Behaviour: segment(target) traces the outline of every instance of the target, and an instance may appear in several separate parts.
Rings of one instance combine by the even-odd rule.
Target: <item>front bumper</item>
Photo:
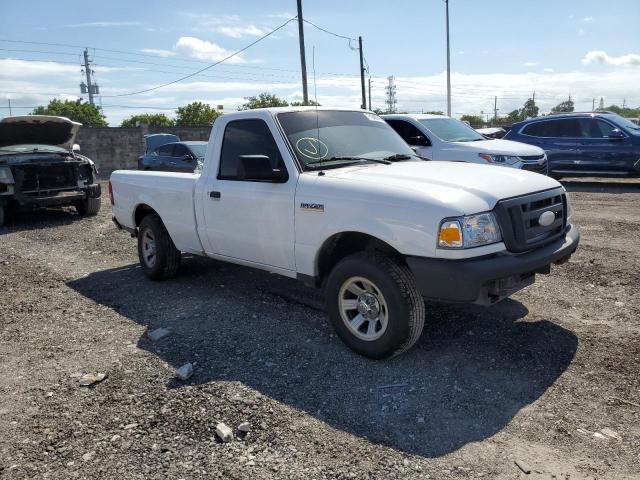
[[[499,254],[477,258],[458,260],[437,259],[411,256],[406,258],[407,263],[414,275],[419,290],[424,297],[442,301],[471,303],[490,305],[499,301],[534,282],[535,273],[549,274],[551,263],[563,263],[574,253],[579,243],[580,235],[578,228],[572,224],[564,237],[539,249],[517,255],[509,254]]]
[[[75,188],[70,188],[52,189],[35,192],[27,192],[14,191],[9,195],[0,197],[0,202],[9,203],[14,202],[20,207],[27,209],[37,207],[62,205],[66,205],[89,198],[100,198],[101,194],[101,185],[97,183]]]

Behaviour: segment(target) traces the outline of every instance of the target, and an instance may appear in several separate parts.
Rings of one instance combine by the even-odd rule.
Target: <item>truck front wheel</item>
[[[156,214],[149,214],[142,219],[138,231],[138,247],[139,261],[146,276],[153,280],[161,280],[173,277],[177,274],[180,265],[181,257],[181,253],[176,248],[173,242],[161,220]]]
[[[361,252],[342,259],[333,269],[327,282],[327,309],[336,332],[343,341],[354,351],[369,358],[380,359],[395,356],[409,349],[418,339],[424,326],[425,312],[424,300],[417,289],[412,274],[407,267],[388,257],[377,253]]]

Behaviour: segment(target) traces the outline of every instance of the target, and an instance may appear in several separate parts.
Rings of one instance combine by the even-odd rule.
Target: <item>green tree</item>
[[[175,124],[178,126],[203,126],[212,124],[220,114],[219,112],[209,105],[202,102],[193,102],[183,107],[177,108]]]
[[[238,110],[246,110],[259,108],[274,107],[278,107],[289,106],[289,103],[285,100],[278,97],[274,94],[265,92],[255,96],[245,97],[246,103],[239,107]]]
[[[121,127],[136,127],[137,122],[144,122],[150,126],[159,127],[167,127],[175,125],[175,120],[168,118],[164,113],[158,113],[156,114],[140,114],[134,115],[122,121]]]
[[[107,127],[108,125],[106,118],[100,107],[84,102],[80,99],[76,100],[66,100],[52,99],[47,106],[39,106],[34,109],[32,115],[47,115],[62,116],[81,123],[86,127]]]
[[[575,106],[573,101],[570,96],[569,99],[560,103],[551,109],[551,113],[553,114],[558,113],[569,112],[573,112],[575,108]]]
[[[530,97],[525,103],[523,107],[520,112],[523,119],[537,117],[539,113],[539,108],[535,104],[534,100]]]
[[[484,121],[482,117],[481,116],[473,115],[462,115],[460,119],[461,121],[465,122],[465,121],[469,123],[472,127],[476,128],[480,128],[484,125]]]
[[[423,113],[429,114],[436,115],[444,115],[444,112],[442,111],[428,111]]]
[[[635,108],[623,107],[616,105],[611,105],[604,108],[604,110],[613,112],[618,114],[624,117],[631,118],[640,118],[640,107]]]
[[[311,106],[321,106],[319,103],[314,100],[309,100],[308,105]],[[303,102],[299,101],[295,101],[295,102],[290,103],[290,106],[304,106]]]

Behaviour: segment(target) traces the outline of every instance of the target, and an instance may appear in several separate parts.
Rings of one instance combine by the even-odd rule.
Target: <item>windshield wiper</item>
[[[407,160],[411,159],[412,155],[417,157],[419,155],[401,154],[395,154],[383,158],[383,160],[389,161],[392,162],[398,161]]]
[[[365,157],[351,156],[336,156],[328,158],[321,159],[306,163],[307,166],[316,165],[329,162],[336,161],[344,160],[351,161],[368,161],[378,163],[386,164],[390,164],[392,162],[385,159],[369,158]]]

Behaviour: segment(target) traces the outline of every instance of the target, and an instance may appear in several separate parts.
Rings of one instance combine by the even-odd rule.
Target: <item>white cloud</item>
[[[585,30],[581,28],[577,30],[579,31],[577,32],[578,36],[584,36],[586,32],[585,31]]]
[[[253,36],[257,37],[262,36],[268,32],[268,30],[260,28],[252,24],[245,26],[219,26],[213,29],[214,31],[233,38],[240,38],[249,36]]]
[[[86,27],[97,28],[122,27],[126,27],[139,26],[143,24],[138,21],[97,21],[95,22],[88,22],[84,23],[72,24],[65,25],[65,27],[72,28],[82,28]]]
[[[544,68],[543,71],[547,73],[553,73],[554,71],[554,69],[552,68]]]
[[[581,61],[582,64],[587,65],[594,63],[628,67],[631,66],[640,66],[640,55],[631,53],[615,57],[609,55],[604,51],[589,51]]]
[[[540,63],[532,61],[528,61],[521,64],[525,67],[534,67],[538,65]]]
[[[265,15],[268,18],[286,19],[294,17],[295,15],[288,11],[278,13]]]
[[[151,54],[156,55],[162,57],[167,57],[176,56],[176,51],[161,49],[146,48],[139,50],[142,52]]]
[[[594,18],[589,16],[590,17],[584,17],[583,20],[584,22],[589,23],[594,21]]]
[[[30,61],[14,59],[0,59],[0,69],[3,78],[24,78],[55,75],[78,75],[80,72],[80,67],[75,65],[46,61]],[[104,73],[128,70],[130,68],[122,67],[103,67],[95,66],[94,71]]]
[[[175,45],[175,49],[191,57],[203,60],[218,61],[228,56],[233,52],[217,45],[217,44],[194,37],[181,37]],[[244,63],[245,61],[242,54],[239,54],[229,60],[230,63]]]

